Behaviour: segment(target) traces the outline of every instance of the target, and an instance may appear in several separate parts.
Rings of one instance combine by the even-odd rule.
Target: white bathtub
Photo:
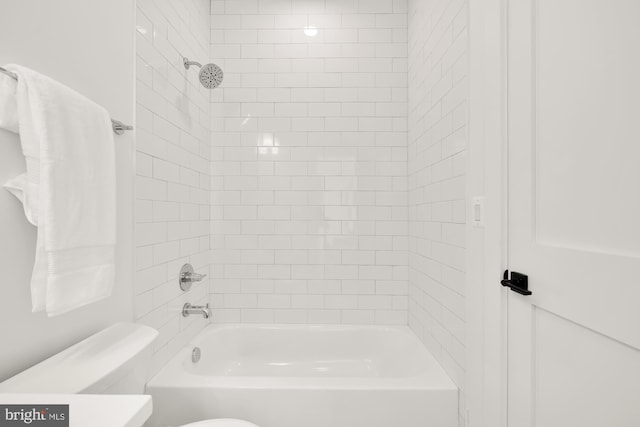
[[[154,427],[172,426],[209,418],[238,418],[248,420],[262,427],[453,427],[458,425],[458,390],[432,356],[407,327],[275,325],[211,325],[168,363],[147,385],[147,392],[153,396],[154,409],[150,425]],[[190,361],[193,347],[200,347],[202,357],[197,364]]]

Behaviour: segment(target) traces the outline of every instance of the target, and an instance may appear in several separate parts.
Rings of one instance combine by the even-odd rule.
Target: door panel
[[[634,420],[636,426],[640,417],[640,405],[637,399],[640,394],[640,383],[632,373],[640,372],[640,360],[637,350],[603,335],[542,309],[534,309],[534,347],[536,352],[534,356],[534,417],[537,426],[567,426],[596,427],[625,425],[625,421]]]
[[[640,126],[640,25],[640,2],[633,0],[510,0],[508,10],[509,269],[528,274],[531,297],[508,293],[508,324],[509,426],[640,426],[640,280]]]
[[[640,204],[629,205],[624,197],[637,191],[640,175],[637,160],[640,156],[640,125],[640,104],[637,97],[640,92],[640,63],[637,59],[640,30],[637,0],[596,1],[538,0],[534,5],[534,55],[535,124],[534,130],[536,161],[536,239],[542,244],[591,251],[640,256],[640,228],[635,225],[640,217]]]

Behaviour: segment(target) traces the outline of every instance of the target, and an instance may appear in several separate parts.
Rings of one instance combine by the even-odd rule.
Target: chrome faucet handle
[[[179,278],[179,285],[182,291],[188,291],[191,287],[193,282],[198,282],[204,280],[202,279],[208,275],[195,273],[193,268],[189,263],[184,264],[180,271]]]
[[[182,280],[185,281],[195,282],[200,281],[205,277],[208,275],[204,274],[192,273],[188,272],[183,274]]]

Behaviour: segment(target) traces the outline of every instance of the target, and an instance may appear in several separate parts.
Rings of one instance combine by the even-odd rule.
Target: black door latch
[[[517,272],[511,272],[511,279],[509,279],[509,271],[505,269],[501,282],[502,286],[509,287],[513,291],[523,295],[532,295],[532,292],[528,288],[528,276]]]

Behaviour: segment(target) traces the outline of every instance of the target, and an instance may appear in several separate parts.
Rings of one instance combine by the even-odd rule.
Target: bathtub
[[[250,421],[262,427],[453,427],[458,425],[458,390],[437,362],[407,327],[276,325],[210,325],[148,382],[146,392],[152,395],[154,410],[149,425],[153,427],[167,427],[210,418],[237,418]],[[192,362],[193,347],[200,348],[201,358],[196,364]]]

